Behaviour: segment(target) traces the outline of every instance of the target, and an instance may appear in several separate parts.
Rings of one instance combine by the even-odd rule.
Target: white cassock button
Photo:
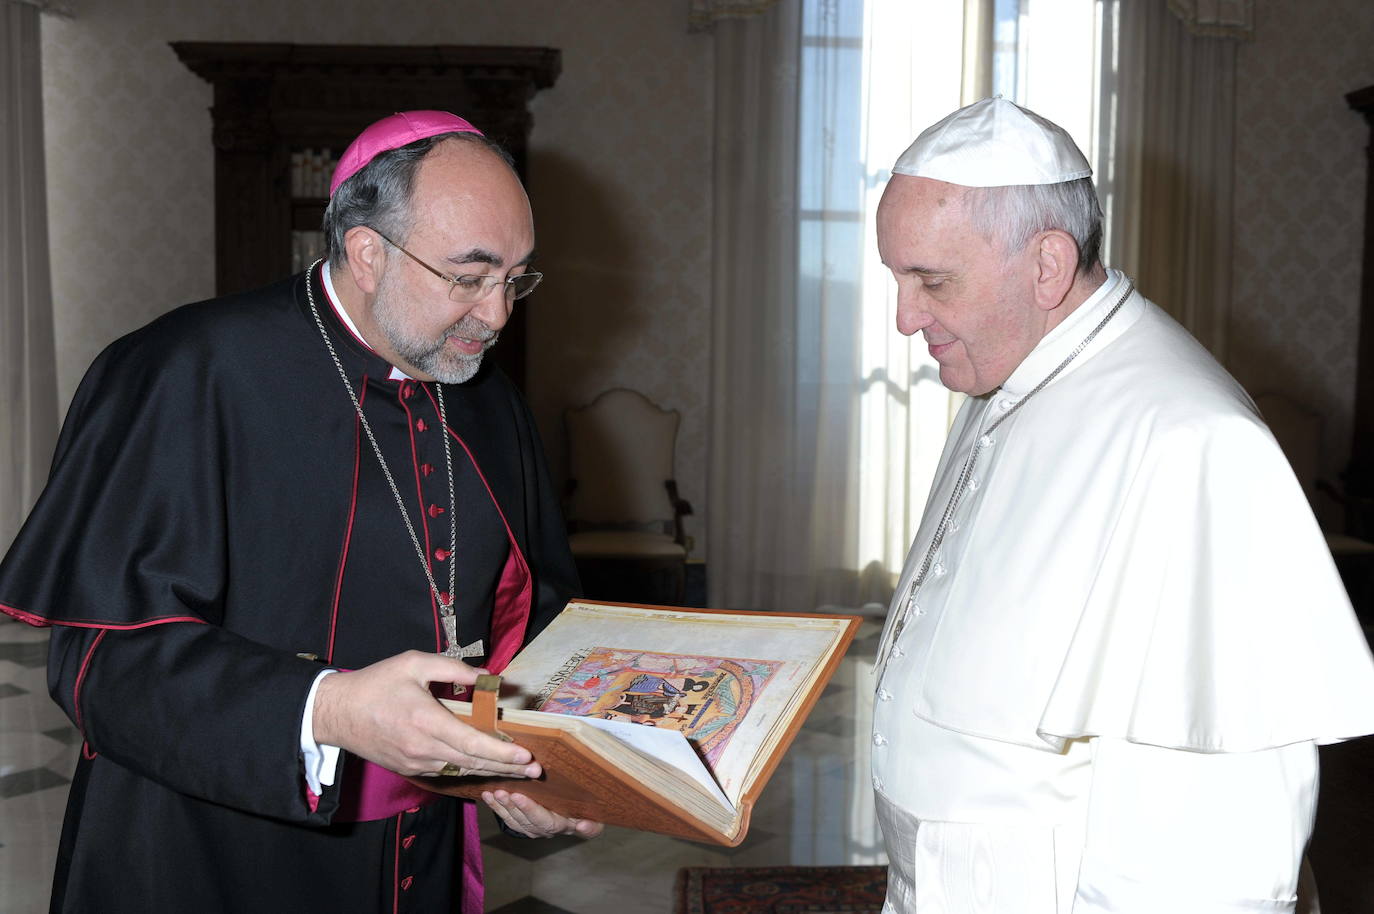
[[[872,739],[874,745],[880,747],[888,743],[885,737],[878,733],[874,733]]]
[[[958,532],[960,528],[960,524],[955,520],[951,520],[947,528],[948,534],[953,534]]]
[[[894,658],[899,658],[904,656],[904,652],[899,645],[893,644],[891,651],[891,656]]]
[[[1015,401],[1013,399],[1004,397],[998,400],[997,404],[998,408],[1004,411],[1010,409],[1015,405]]]
[[[936,577],[940,577],[944,575],[947,570],[945,566],[942,562],[937,562],[932,566],[931,571],[932,575]]]
[[[984,434],[977,440],[981,448],[989,448],[993,446],[994,440],[990,435]]]
[[[894,698],[893,694],[884,689],[879,688],[877,695],[880,701],[890,701]]]
[[[975,477],[971,477],[968,482],[967,487],[969,491],[977,491],[980,485],[979,480]]]

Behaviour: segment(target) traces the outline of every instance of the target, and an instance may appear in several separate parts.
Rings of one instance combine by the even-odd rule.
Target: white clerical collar
[[[1069,355],[1112,309],[1126,289],[1127,278],[1119,271],[1107,269],[1107,279],[1077,308],[1058,325],[1046,334],[1001,386],[1002,392],[1018,397],[1027,394],[1065,360]],[[1090,346],[1076,357],[1060,376],[1086,361],[1107,343],[1117,338],[1135,319],[1143,308],[1143,300],[1134,295],[1138,307],[1132,308],[1129,301],[1097,335]]]
[[[333,287],[329,263],[326,261],[322,267],[322,276],[326,297],[337,316],[355,338],[364,346],[375,353],[376,351],[361,334],[350,316],[340,303],[340,298]],[[393,364],[388,379],[393,380],[414,380]]]

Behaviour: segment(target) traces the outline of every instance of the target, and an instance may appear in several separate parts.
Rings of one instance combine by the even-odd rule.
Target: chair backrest
[[[602,393],[589,406],[567,410],[565,416],[569,440],[570,474],[576,484],[571,493],[570,518],[577,522],[599,524],[645,524],[673,518],[673,507],[664,483],[674,478],[674,448],[681,415],[675,410],[661,409],[637,391],[617,387]]]

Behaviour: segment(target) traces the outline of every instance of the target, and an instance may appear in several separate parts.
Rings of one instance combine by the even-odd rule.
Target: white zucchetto
[[[1082,152],[1063,128],[999,96],[967,105],[923,131],[911,146],[901,155],[891,171],[896,174],[918,176],[969,187],[1054,184],[1091,176],[1092,171]]]

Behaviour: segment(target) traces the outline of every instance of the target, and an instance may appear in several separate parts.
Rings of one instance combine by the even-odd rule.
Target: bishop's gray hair
[[[348,259],[343,238],[349,230],[359,225],[371,227],[397,243],[404,244],[411,228],[410,204],[415,177],[421,162],[441,141],[454,140],[481,144],[494,152],[514,170],[514,160],[500,145],[482,135],[464,132],[440,134],[380,153],[336,189],[326,208],[323,221],[327,258],[332,268],[341,269]]]
[[[1101,251],[1103,213],[1091,179],[1081,178],[1072,181],[1040,185],[1017,185],[969,189],[965,198],[972,223],[983,235],[1001,246],[1008,255],[1020,251],[1039,232],[1058,228],[1072,236],[1078,247],[1077,273],[1085,274],[1097,264]]]

